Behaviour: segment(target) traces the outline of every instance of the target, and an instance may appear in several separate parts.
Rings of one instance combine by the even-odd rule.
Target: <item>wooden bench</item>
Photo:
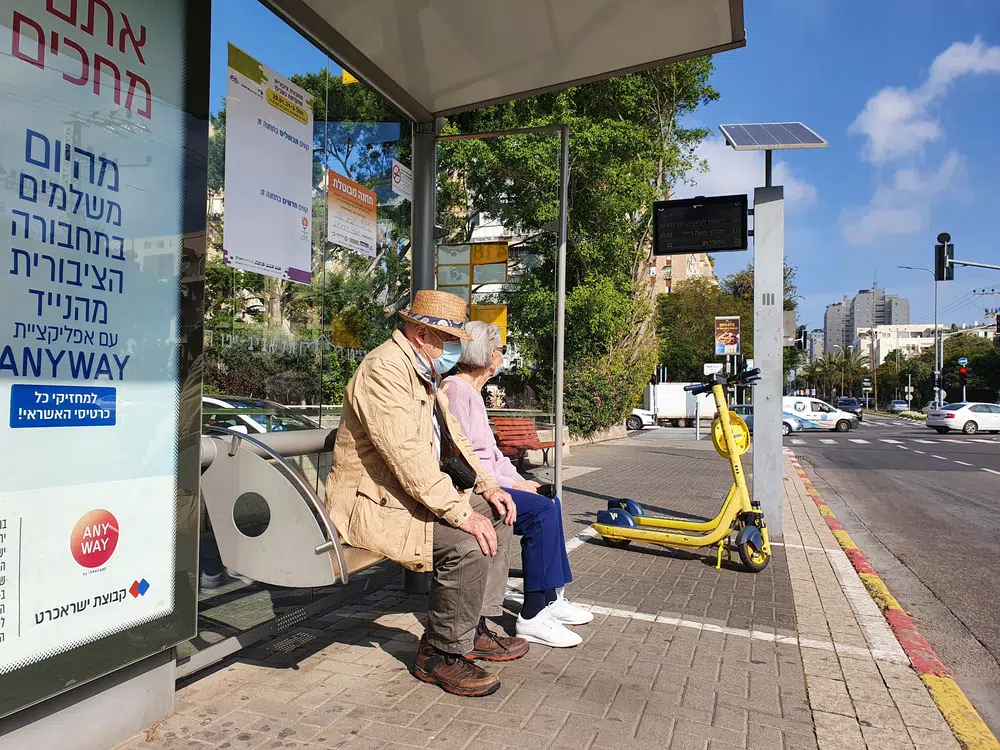
[[[553,441],[541,442],[533,420],[528,418],[495,417],[492,421],[496,434],[498,446],[503,454],[510,458],[516,458],[519,471],[523,471],[524,461],[529,450],[542,450],[545,465],[549,464],[548,451],[556,446]]]

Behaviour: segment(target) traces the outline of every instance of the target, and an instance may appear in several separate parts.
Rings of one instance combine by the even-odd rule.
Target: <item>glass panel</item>
[[[212,133],[209,154],[209,250],[207,263],[205,400],[203,425],[233,427],[254,434],[337,426],[344,390],[363,354],[385,341],[397,323],[396,311],[408,300],[410,203],[391,192],[392,159],[408,165],[411,125],[362,82],[343,82],[340,66],[262,5],[241,0],[213,0],[212,79]],[[234,61],[253,72],[268,69],[289,81],[284,98],[295,100],[298,88],[312,98],[311,205],[301,219],[310,239],[312,259],[306,279],[284,262],[298,238],[290,233],[286,245],[245,248],[254,241],[254,215],[241,211],[227,215],[226,182],[234,157],[227,159],[227,138],[260,137],[254,117],[245,132],[237,112],[227,123],[226,95],[229,88],[229,44],[244,54]],[[184,646],[182,656],[265,623],[330,593],[324,589],[285,589],[256,583],[224,567],[211,531],[211,520],[202,512],[199,637]],[[264,533],[268,518],[257,498],[250,493],[238,502],[233,518],[244,536]],[[260,188],[286,202],[273,201],[279,212],[304,202],[281,192],[263,171],[243,162],[233,179],[260,181]],[[326,454],[291,458],[321,497],[332,457]],[[227,265],[228,255],[262,255],[282,279]],[[262,134],[278,138],[295,153],[295,122],[278,114],[260,117],[279,131]],[[242,241],[239,254],[228,242]],[[280,102],[290,118],[296,111]]]
[[[19,230],[0,249],[8,265],[0,274],[5,319],[0,351],[0,411],[7,426],[0,430],[0,450],[6,458],[0,507],[0,717],[166,649],[193,634],[195,619],[195,559],[200,393],[201,318],[209,20],[201,4],[170,0],[113,0],[90,6],[97,33],[87,33],[83,3],[41,3],[36,0],[0,0],[1,37],[11,44],[0,58],[0,85],[5,93],[0,134],[0,219]]]

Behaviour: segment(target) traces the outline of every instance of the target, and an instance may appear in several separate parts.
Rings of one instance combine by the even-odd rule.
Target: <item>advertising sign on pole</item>
[[[508,279],[509,248],[505,241],[454,245],[437,245],[437,277],[438,289],[460,295],[467,301],[471,299],[471,286],[503,285]]]
[[[392,159],[391,171],[392,179],[392,190],[395,194],[408,200],[412,201],[413,189],[413,171],[395,159]]]
[[[735,355],[740,355],[740,316],[735,316],[715,317],[715,352],[716,356]]]
[[[375,192],[329,169],[328,176],[328,241],[369,257],[374,257],[377,253],[377,197]]]
[[[224,260],[230,267],[306,284],[311,282],[312,228],[313,97],[230,43],[226,109],[226,128]]]
[[[705,363],[703,366],[703,374],[707,376],[715,374],[721,372],[723,368],[723,363]]]
[[[154,631],[131,640],[146,643],[150,654],[176,643],[189,631],[180,623],[160,619],[174,614],[181,577],[175,567],[179,496],[178,465],[192,466],[178,449],[182,320],[187,304],[180,272],[186,225],[204,232],[204,222],[185,223],[185,176],[197,182],[198,127],[186,109],[185,2],[120,0],[86,4],[3,0],[0,36],[5,51],[0,76],[6,95],[0,139],[0,163],[7,178],[0,182],[0,212],[9,230],[1,241],[0,297],[5,315],[0,327],[0,449],[4,464],[0,498],[0,676],[26,669],[69,651],[159,621]],[[51,670],[54,691],[84,682],[115,659],[135,660],[133,645],[116,642],[117,655],[94,652]],[[14,700],[30,701],[46,675],[35,671],[14,689]],[[0,691],[0,716],[12,709],[8,691]]]
[[[495,305],[489,306],[473,305],[470,309],[470,320],[494,324],[499,327],[503,344],[507,344],[507,305]]]

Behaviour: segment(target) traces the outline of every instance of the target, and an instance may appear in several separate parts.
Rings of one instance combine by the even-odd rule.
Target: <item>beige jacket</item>
[[[430,571],[433,563],[433,530],[438,517],[457,528],[473,513],[470,499],[473,491],[460,492],[440,469],[434,444],[433,386],[418,370],[414,349],[399,330],[391,339],[365,356],[347,387],[341,419],[333,454],[333,467],[326,483],[326,505],[337,531],[348,545],[375,551],[416,571]],[[456,420],[449,413],[446,396],[438,390],[438,402],[455,445],[478,476],[476,493],[499,487],[496,481],[484,470]]]

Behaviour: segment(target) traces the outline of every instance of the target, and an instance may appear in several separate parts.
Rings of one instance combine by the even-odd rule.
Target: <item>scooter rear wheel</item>
[[[606,545],[613,548],[618,549],[625,549],[629,547],[631,543],[631,540],[614,540],[604,537],[603,540]]]

